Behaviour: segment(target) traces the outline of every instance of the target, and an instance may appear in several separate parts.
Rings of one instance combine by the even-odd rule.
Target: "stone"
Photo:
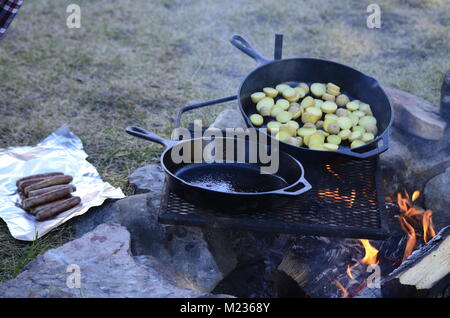
[[[214,289],[218,282],[233,269],[229,266],[220,266],[210,251],[201,229],[193,227],[163,225],[158,222],[158,209],[153,202],[162,195],[150,192],[145,194],[134,195],[117,201],[102,208],[97,209],[75,219],[72,225],[76,238],[90,231],[99,224],[106,222],[118,223],[126,227],[131,234],[131,250],[134,255],[150,255],[163,264],[169,265],[185,275],[193,282],[198,290],[207,293]]]
[[[439,114],[439,108],[420,98],[409,93],[393,88],[384,88],[391,99],[394,112],[394,125],[407,132],[416,136],[429,140],[439,140],[443,138],[446,127],[446,122]]]
[[[444,173],[438,175],[433,178],[427,182],[424,192],[425,204],[426,209],[429,209],[433,211],[433,222],[437,230],[439,230],[450,224],[450,168],[447,168]]]
[[[144,193],[151,192],[155,194],[160,194],[162,191],[165,174],[160,164],[152,164],[145,166],[141,167],[134,171],[129,177],[129,181],[134,187],[136,193]]]
[[[447,71],[444,77],[443,83],[441,89],[440,114],[447,122],[450,122],[450,71]]]
[[[195,289],[196,285],[192,284],[188,278],[150,256],[135,259],[130,253],[130,234],[124,227],[116,224],[101,224],[92,231],[85,234],[80,238],[67,243],[58,248],[49,250],[28,264],[16,278],[0,284],[0,297],[96,297],[102,298],[107,297],[199,297],[205,294]],[[78,280],[74,279],[78,268],[80,273],[79,288],[75,285]]]
[[[224,111],[219,114],[214,122],[210,127],[215,128],[221,129],[232,128],[246,128],[247,126],[240,112],[236,110],[232,109],[229,109]]]

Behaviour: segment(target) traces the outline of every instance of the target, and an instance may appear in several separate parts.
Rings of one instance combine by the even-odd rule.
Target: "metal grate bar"
[[[305,166],[307,173],[306,177],[313,185],[313,189],[298,197],[293,198],[284,206],[273,211],[259,211],[255,213],[244,213],[237,215],[230,215],[216,211],[197,207],[166,189],[163,196],[159,218],[160,223],[205,227],[238,229],[304,235],[315,235],[336,237],[378,239],[386,239],[389,235],[385,221],[385,211],[382,192],[380,194],[378,163],[377,158],[361,160],[352,160],[333,164]]]

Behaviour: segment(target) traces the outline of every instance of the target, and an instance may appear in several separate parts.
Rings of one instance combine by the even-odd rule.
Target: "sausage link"
[[[28,195],[28,192],[44,188],[51,186],[65,184],[69,184],[73,180],[72,176],[66,175],[59,175],[57,176],[51,177],[46,179],[42,181],[31,185],[25,188],[24,191],[25,195]]]
[[[21,178],[16,181],[16,186],[20,187],[19,186],[19,183],[26,180],[30,179],[39,178],[46,178],[58,175],[63,175],[63,173],[61,172],[50,172],[48,173],[44,173],[32,175]]]
[[[73,195],[69,195],[61,199],[44,204],[36,206],[28,210],[28,213],[32,215],[35,215],[41,211],[46,209],[47,208],[52,206],[57,205],[67,199],[71,198],[72,196]]]
[[[34,190],[28,192],[28,197],[32,197],[43,194],[44,193],[59,189],[68,188],[72,190],[72,192],[74,192],[76,191],[76,187],[70,184],[66,184],[68,185],[57,185]]]
[[[71,193],[71,189],[69,188],[62,188],[64,189],[59,189],[48,192],[45,193],[37,196],[28,198],[24,200],[23,199],[22,205],[24,209],[29,209],[33,207],[54,201],[55,201],[69,195]]]
[[[25,188],[33,184],[38,183],[48,178],[49,177],[36,177],[38,178],[33,178],[27,179],[23,181],[20,182],[18,186],[18,190],[23,192],[24,188]]]
[[[81,201],[80,197],[73,197],[65,200],[55,205],[53,205],[41,211],[36,214],[36,220],[39,221],[43,221],[55,216],[74,207],[78,205]]]

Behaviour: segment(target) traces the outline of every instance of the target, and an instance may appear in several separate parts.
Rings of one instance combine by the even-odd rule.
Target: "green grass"
[[[105,180],[131,194],[126,178],[134,169],[157,160],[161,147],[125,135],[124,126],[139,125],[166,137],[170,136],[177,108],[193,101],[202,101],[234,94],[245,75],[255,67],[255,63],[227,42],[233,33],[243,34],[263,55],[272,56],[274,32],[284,32],[284,57],[311,56],[337,60],[359,69],[380,80],[382,84],[404,89],[438,105],[440,85],[445,71],[450,69],[449,51],[450,29],[448,21],[450,2],[442,0],[380,0],[382,29],[370,30],[366,28],[366,6],[374,1],[285,0],[281,3],[268,0],[255,1],[171,0],[95,0],[76,0],[82,11],[81,29],[67,29],[65,8],[71,1],[53,1],[35,0],[26,2],[7,34],[0,42],[0,147],[35,144],[66,122],[82,140],[90,159]],[[70,230],[56,231],[33,245],[12,240],[3,222],[0,226],[0,281],[13,277],[25,262],[52,246],[56,246],[70,238]],[[223,107],[213,107],[187,115],[184,123],[198,117],[209,123]]]

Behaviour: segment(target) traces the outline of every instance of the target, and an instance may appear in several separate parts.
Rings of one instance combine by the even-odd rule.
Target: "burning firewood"
[[[441,297],[447,288],[448,291],[450,284],[450,225],[443,229],[430,241],[419,249],[415,251],[395,270],[382,282],[382,291],[384,297]]]

